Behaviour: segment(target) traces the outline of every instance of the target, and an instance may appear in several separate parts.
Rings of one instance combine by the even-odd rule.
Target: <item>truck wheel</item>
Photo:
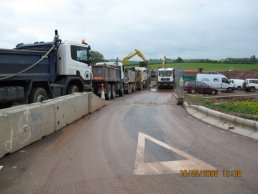
[[[119,92],[119,96],[124,96],[124,90],[123,86],[122,86]]]
[[[111,99],[111,86],[109,85],[107,86],[106,99],[109,100]]]
[[[136,88],[134,84],[132,86],[132,92],[133,94],[136,90]]]
[[[131,94],[132,92],[132,85],[130,83],[128,86],[128,94]]]
[[[191,92],[191,94],[195,94],[196,93],[194,89],[192,89]]]
[[[228,92],[232,92],[232,88],[229,87],[227,90]]]
[[[71,94],[77,92],[79,92],[79,89],[77,85],[70,85],[67,90],[67,94]]]
[[[255,87],[251,87],[250,90],[250,92],[255,92]]]
[[[238,86],[237,89],[238,90],[240,91],[241,90],[241,86]]]
[[[116,95],[116,89],[115,85],[112,85],[112,91],[111,98],[114,99],[115,99]]]
[[[40,87],[35,87],[37,88],[33,88],[31,93],[29,97],[29,103],[41,102],[48,99],[48,94],[44,88]]]
[[[141,83],[140,85],[140,89],[142,92],[143,88],[143,83]]]

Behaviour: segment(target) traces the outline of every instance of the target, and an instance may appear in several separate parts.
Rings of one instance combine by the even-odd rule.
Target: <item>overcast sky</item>
[[[119,57],[121,59],[136,48],[142,51],[146,58],[161,58],[165,55],[170,58],[176,58],[179,56],[183,58],[208,58],[217,59],[229,57],[250,57],[252,54],[258,56],[258,0],[252,0],[138,0],[23,0],[0,0],[0,48],[13,48],[19,42],[29,43],[37,41],[49,41],[53,39],[55,29],[59,30],[61,40],[81,41],[82,37],[91,45],[92,49],[101,52],[107,59]]]

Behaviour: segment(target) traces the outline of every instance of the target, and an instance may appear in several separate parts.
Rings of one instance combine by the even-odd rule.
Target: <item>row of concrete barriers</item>
[[[230,115],[216,111],[207,108],[202,106],[192,105],[188,105],[185,101],[184,105],[188,113],[193,116],[205,122],[223,129],[228,130],[232,132],[246,136],[247,136],[254,139],[258,139],[258,122],[256,121],[251,120],[242,118],[235,116]]]
[[[105,101],[101,99],[93,93],[89,92],[83,93],[76,93],[69,95],[45,101],[44,102],[18,106],[0,110],[0,158],[8,153],[12,153],[60,129],[71,123],[85,115],[92,113],[97,110],[106,105]]]

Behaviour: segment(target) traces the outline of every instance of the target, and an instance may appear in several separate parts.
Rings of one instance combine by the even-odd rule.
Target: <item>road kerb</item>
[[[258,140],[258,130],[257,132],[258,126],[258,122],[230,115],[209,109],[205,107],[196,105],[188,105],[188,103],[184,102],[184,106],[188,113],[196,118],[219,128],[226,130],[245,136]]]

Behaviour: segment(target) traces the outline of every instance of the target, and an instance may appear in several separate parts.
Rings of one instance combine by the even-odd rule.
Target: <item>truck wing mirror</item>
[[[92,62],[92,58],[91,55],[88,59],[89,66]]]

